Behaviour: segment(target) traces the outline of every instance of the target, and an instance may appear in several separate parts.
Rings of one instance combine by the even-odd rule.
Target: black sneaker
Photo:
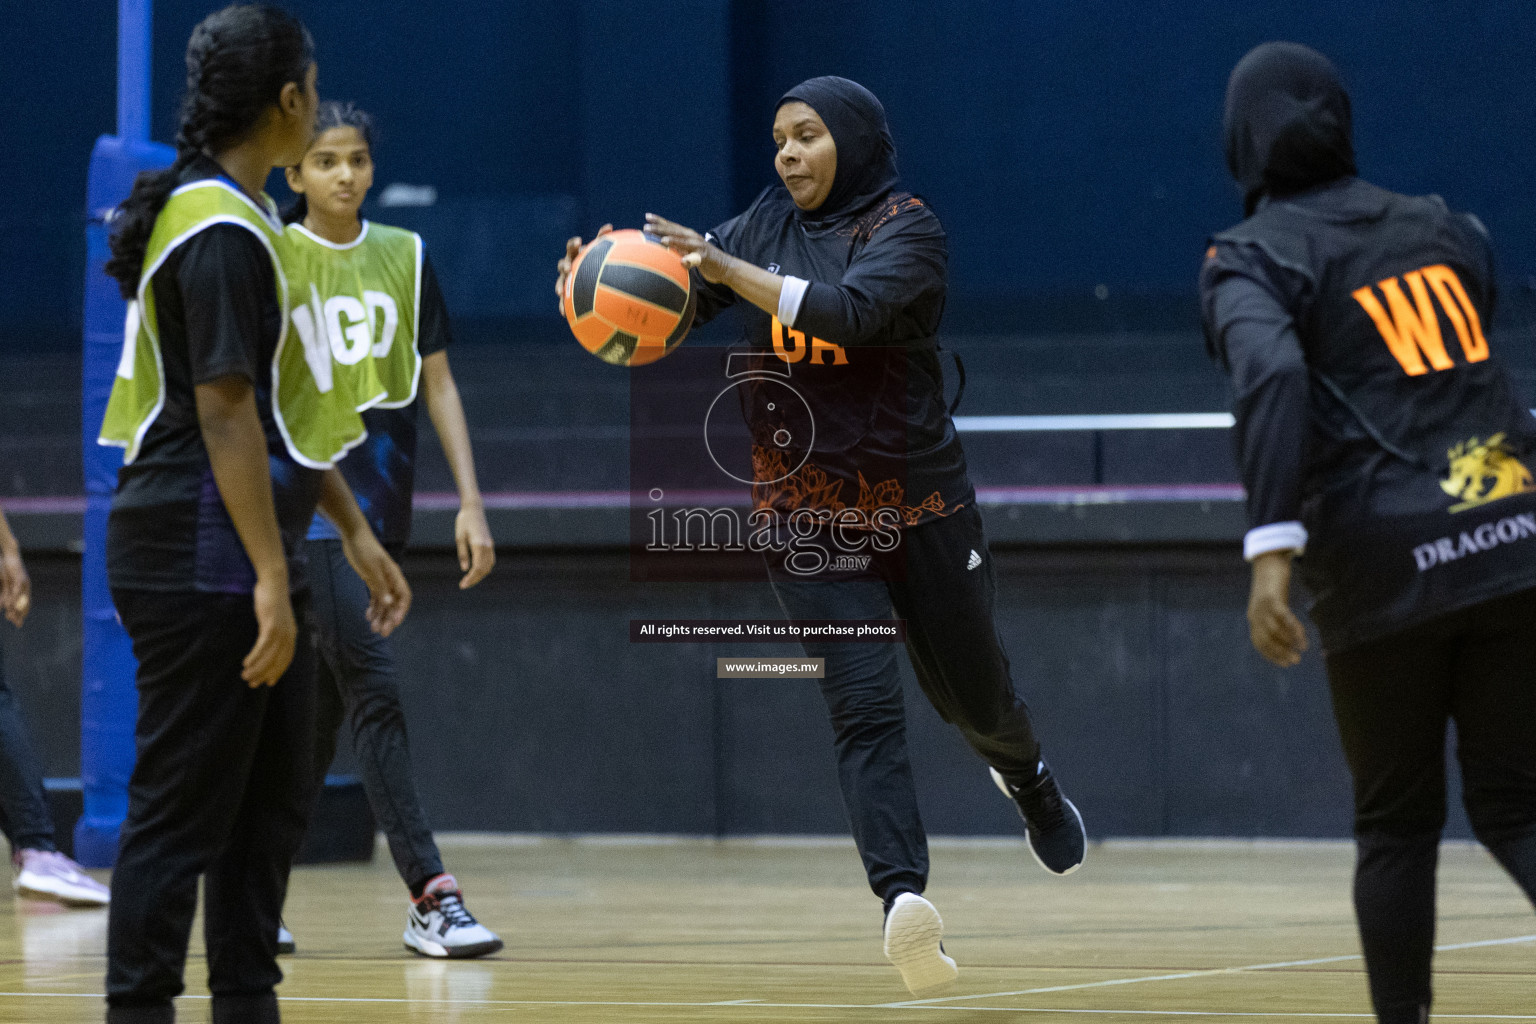
[[[296,942],[292,933],[280,922],[278,930],[277,951],[279,955],[293,955],[296,951]]]
[[[1081,814],[1072,802],[1062,794],[1049,767],[1041,759],[1034,783],[1021,788],[1010,785],[995,768],[990,770],[997,787],[1015,803],[1026,825],[1026,840],[1032,855],[1043,868],[1056,875],[1068,875],[1081,867],[1086,855],[1086,833]]]

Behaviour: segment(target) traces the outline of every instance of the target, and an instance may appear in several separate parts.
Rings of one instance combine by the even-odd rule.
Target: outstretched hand
[[[717,284],[723,281],[729,269],[732,258],[711,243],[697,231],[653,214],[646,213],[646,229],[663,244],[682,257],[684,267],[697,268],[706,281]]]

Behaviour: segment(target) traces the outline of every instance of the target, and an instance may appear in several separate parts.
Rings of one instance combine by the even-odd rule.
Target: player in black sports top
[[[652,215],[648,229],[693,265],[700,322],[743,299],[748,350],[789,367],[789,383],[805,398],[810,417],[779,399],[783,392],[766,385],[746,389],[745,411],[754,441],[754,502],[760,510],[895,540],[887,551],[872,543],[868,570],[805,575],[789,560],[770,560],[770,576],[785,613],[792,619],[885,619],[894,612],[906,621],[908,654],[929,701],[991,767],[996,781],[1018,803],[1036,859],[1058,875],[1074,870],[1086,854],[1082,820],[1044,763],[1027,708],[1014,689],[1006,654],[995,631],[993,570],[960,443],[944,400],[936,339],[947,290],[947,244],[942,225],[924,201],[901,187],[883,107],[871,92],[846,79],[823,76],[798,85],[779,100],[773,128],[781,184],[766,189],[747,210],[705,235]],[[886,905],[886,952],[914,993],[953,981],[957,968],[941,949],[939,914],[923,897],[929,860],[907,754],[902,688],[892,644],[807,642],[806,656],[826,659],[822,690],[832,720],[843,796],[871,887]],[[814,442],[795,450],[773,438],[810,437],[814,417]],[[561,266],[562,281],[581,241],[573,238]]]
[[[1327,58],[1298,44],[1270,43],[1249,52],[1231,74],[1225,112],[1227,165],[1244,190],[1248,219],[1212,239],[1199,280],[1210,353],[1233,379],[1237,447],[1252,522],[1244,552],[1254,569],[1248,613],[1253,646],[1278,666],[1296,664],[1308,644],[1288,601],[1292,560],[1297,555],[1322,641],[1335,712],[1354,785],[1358,857],[1354,895],[1373,1003],[1382,1024],[1423,1024],[1430,1006],[1437,848],[1445,815],[1444,744],[1448,717],[1456,722],[1466,805],[1475,833],[1529,896],[1536,894],[1536,495],[1529,466],[1536,453],[1536,426],[1489,342],[1495,290],[1489,243],[1481,224],[1432,197],[1399,196],[1356,178],[1348,98]]]

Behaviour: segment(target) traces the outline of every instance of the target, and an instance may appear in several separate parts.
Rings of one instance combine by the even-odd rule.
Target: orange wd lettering
[[[1459,280],[1451,269],[1442,265],[1432,265],[1384,280],[1376,285],[1388,301],[1385,309],[1370,285],[1350,293],[1371,318],[1392,354],[1408,375],[1415,376],[1428,373],[1424,358],[1437,371],[1453,368],[1454,364],[1445,347],[1435,303],[1430,294],[1432,289],[1451,322],[1469,363],[1486,359],[1488,354],[1479,319]],[[1412,305],[1403,291],[1402,282],[1406,282],[1413,299]]]

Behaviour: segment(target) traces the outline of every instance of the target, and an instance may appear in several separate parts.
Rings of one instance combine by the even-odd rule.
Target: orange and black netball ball
[[[671,352],[685,337],[694,319],[695,299],[689,274],[678,255],[638,230],[619,230],[597,237],[580,251],[566,280],[562,309],[576,338],[585,349],[613,365],[637,366],[656,361]]]

